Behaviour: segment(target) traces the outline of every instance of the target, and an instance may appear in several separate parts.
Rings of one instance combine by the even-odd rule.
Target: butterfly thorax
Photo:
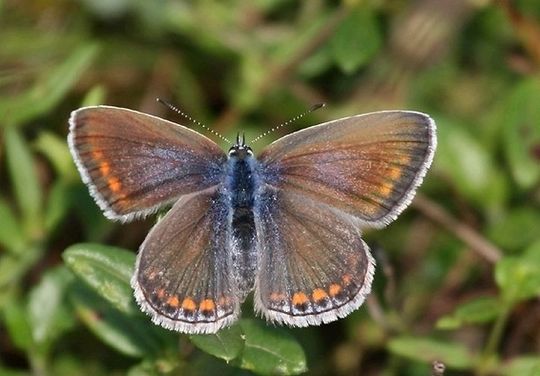
[[[256,170],[256,161],[250,148],[240,143],[231,148],[229,152],[228,166],[228,170],[226,182],[226,189],[230,195],[232,211],[232,230],[233,264],[240,293],[243,300],[253,288],[257,263],[257,257],[255,247],[255,239],[256,235],[253,209],[254,205],[254,195],[257,181]]]

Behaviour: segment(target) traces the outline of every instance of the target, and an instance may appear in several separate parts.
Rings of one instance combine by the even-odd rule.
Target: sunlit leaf
[[[508,97],[505,104],[505,109],[501,120],[504,128],[504,144],[506,155],[511,167],[511,171],[515,180],[521,187],[526,189],[530,188],[540,180],[540,108],[536,99],[540,96],[540,79],[533,78],[516,85]]]
[[[228,362],[233,359],[239,356],[244,346],[244,339],[239,325],[234,325],[232,327],[220,330],[216,334],[202,335],[192,335],[190,338],[193,343],[200,349],[214,356],[222,359]]]
[[[502,368],[501,374],[505,376],[533,376],[540,375],[540,357],[532,355],[524,356],[514,357],[507,362]]]
[[[374,14],[368,6],[363,5],[359,7],[354,11],[349,14],[345,20],[341,22],[330,42],[331,52],[335,61],[342,70],[347,73],[352,73],[370,60],[380,48],[381,44],[381,40],[376,19]]]
[[[495,270],[495,278],[498,285],[501,289],[506,300],[512,303],[538,296],[540,296],[540,263],[531,261],[526,257],[505,257],[497,262]]]
[[[28,316],[31,324],[33,341],[37,344],[46,346],[74,325],[74,319],[70,310],[67,304],[66,295],[67,288],[73,279],[73,275],[64,267],[58,267],[48,271],[30,293],[28,305]]]
[[[307,371],[306,359],[303,349],[295,339],[287,331],[280,328],[271,327],[260,321],[244,319],[240,321],[240,327],[244,335],[245,342],[243,351],[238,362],[241,367],[252,371],[259,374],[286,374],[288,375],[299,374]]]
[[[87,283],[95,291],[109,302],[115,307],[125,313],[134,313],[139,311],[134,301],[132,290],[130,286],[130,281],[133,271],[135,260],[135,256],[133,253],[123,249],[95,244],[78,244],[70,247],[64,251],[63,256],[66,263],[69,267],[76,275]]]
[[[10,251],[16,253],[22,251],[24,243],[24,236],[16,215],[5,200],[0,196],[0,217],[2,220],[2,224],[0,227],[0,244]]]
[[[437,321],[437,327],[441,329],[453,329],[458,328],[464,325],[475,324],[481,324],[489,322],[495,319],[500,314],[501,305],[498,299],[490,297],[481,297],[458,306],[454,313],[443,317]]]
[[[388,349],[395,354],[411,359],[422,362],[431,363],[436,360],[443,362],[447,367],[458,369],[468,369],[473,366],[474,360],[469,350],[461,344],[419,337],[397,337],[390,340],[388,344]]]
[[[17,200],[17,204],[23,215],[26,230],[32,238],[41,235],[41,220],[43,200],[42,189],[39,183],[36,169],[30,148],[24,139],[19,129],[14,127],[7,127],[5,130],[5,137],[6,153],[9,170],[13,187],[13,192]]]

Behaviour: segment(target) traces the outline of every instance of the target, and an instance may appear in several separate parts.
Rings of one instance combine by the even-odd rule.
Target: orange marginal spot
[[[334,283],[329,286],[329,292],[330,296],[334,297],[338,295],[342,290],[342,289],[341,285],[337,284]]]
[[[394,186],[382,185],[380,188],[380,193],[382,197],[389,197],[392,192],[392,187]]]
[[[219,300],[218,299],[218,304],[219,306],[223,306],[225,307],[230,305],[231,299],[229,297],[225,296],[221,296]]]
[[[117,193],[121,190],[122,186],[120,182],[117,178],[111,178],[107,181],[109,188],[110,188],[112,192]]]
[[[407,155],[402,155],[404,156],[399,157],[399,159],[398,159],[400,163],[400,164],[407,165],[409,162],[411,158]]]
[[[287,297],[282,293],[272,292],[270,295],[270,300],[275,301],[282,301]]]
[[[193,311],[196,309],[196,304],[194,300],[188,297],[189,298],[185,298],[182,303],[182,307],[184,310]]]
[[[160,288],[157,292],[157,297],[160,299],[162,299],[165,295],[166,294],[164,289],[162,288]]]
[[[206,299],[202,301],[199,306],[200,311],[213,311],[215,308],[215,304],[213,299]]]
[[[297,292],[299,293],[295,293],[292,298],[292,304],[296,306],[302,305],[308,302],[308,297],[305,293],[301,292]]]
[[[389,175],[391,179],[395,180],[399,179],[402,174],[402,168],[393,167],[389,169],[388,174]]]
[[[99,166],[99,169],[102,175],[105,176],[109,174],[110,170],[110,166],[108,162],[101,162]]]
[[[325,299],[328,295],[327,294],[323,289],[318,288],[314,290],[313,289],[312,296],[314,301],[318,302]]]
[[[92,153],[92,157],[95,159],[99,160],[103,158],[103,153],[99,151],[93,151]]]
[[[349,285],[350,284],[352,280],[352,276],[348,274],[345,274],[342,278],[343,281],[345,285]]]
[[[178,308],[180,304],[180,302],[177,296],[176,295],[172,295],[167,301],[167,304],[175,308]]]

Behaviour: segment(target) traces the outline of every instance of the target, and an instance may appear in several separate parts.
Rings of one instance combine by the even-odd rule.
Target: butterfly
[[[391,222],[407,207],[431,164],[436,146],[436,125],[428,115],[411,111],[384,111],[352,116],[319,124],[287,135],[270,144],[256,156],[243,137],[238,137],[227,153],[208,138],[184,126],[138,111],[108,106],[93,106],[79,109],[71,113],[68,141],[76,165],[93,198],[108,218],[125,222],[148,215],[167,205],[173,206],[151,230],[140,247],[131,283],[136,301],[155,323],[169,329],[185,333],[214,333],[239,319],[241,304],[252,291],[255,311],[270,322],[298,327],[328,323],[344,317],[362,305],[371,288],[375,265],[368,246],[361,238],[361,229],[383,227]]]

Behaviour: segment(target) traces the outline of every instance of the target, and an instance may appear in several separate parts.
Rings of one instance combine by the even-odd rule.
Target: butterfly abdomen
[[[241,298],[243,300],[253,288],[257,263],[257,259],[255,247],[255,240],[256,236],[253,210],[254,202],[254,196],[256,185],[255,166],[256,162],[252,155],[246,154],[239,157],[232,154],[229,159],[229,165],[227,181],[227,190],[231,196],[232,216],[232,221],[231,226],[232,230],[233,258],[233,267],[238,285]]]

